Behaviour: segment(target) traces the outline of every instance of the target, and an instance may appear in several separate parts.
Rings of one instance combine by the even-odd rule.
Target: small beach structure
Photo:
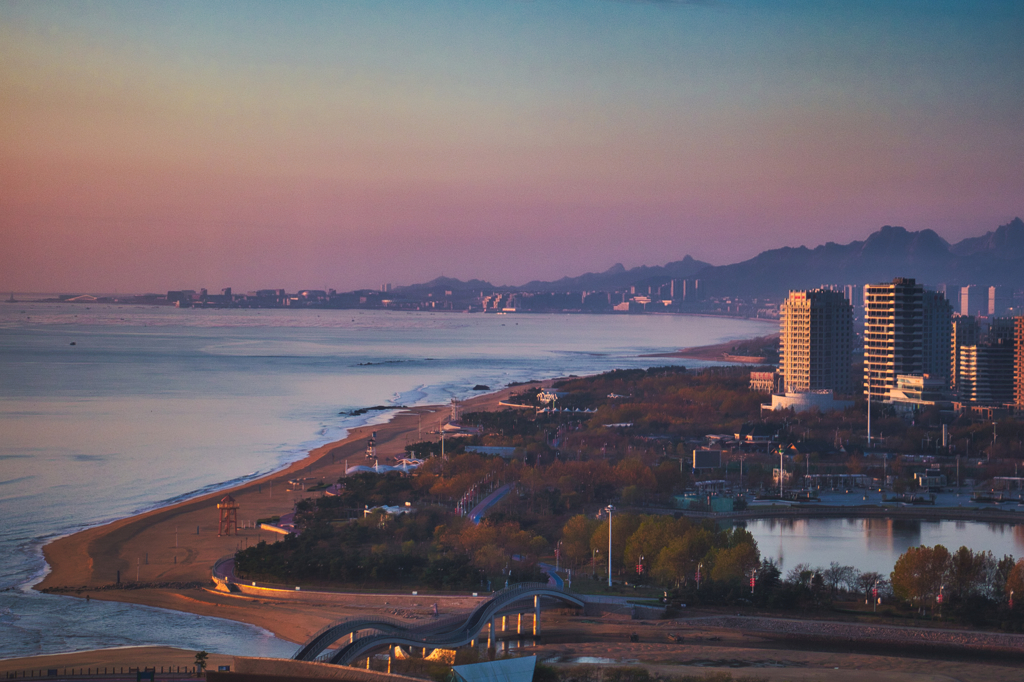
[[[237,535],[237,512],[240,505],[232,496],[228,494],[223,497],[217,505],[219,512],[219,525],[218,536],[227,535]]]

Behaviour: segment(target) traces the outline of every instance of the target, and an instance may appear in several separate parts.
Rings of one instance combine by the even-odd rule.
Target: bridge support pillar
[[[540,615],[541,617],[540,599],[540,595],[534,595],[534,622],[533,633],[534,637],[539,637],[541,632]]]

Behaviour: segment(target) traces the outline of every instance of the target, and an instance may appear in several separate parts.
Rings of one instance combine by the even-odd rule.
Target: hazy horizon
[[[510,285],[603,271],[613,265],[660,265],[689,256],[718,265],[742,261],[766,249],[860,240],[884,225],[933,230],[950,242],[982,234],[1023,213],[1024,55],[1019,47],[1024,5],[1008,0],[973,3],[709,0],[685,2],[467,2],[307,3],[6,2],[0,5],[0,155],[0,291],[158,292],[184,288],[376,288],[385,281],[401,286],[444,276]]]

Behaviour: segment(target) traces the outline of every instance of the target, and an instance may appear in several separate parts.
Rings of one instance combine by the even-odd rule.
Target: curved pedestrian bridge
[[[307,661],[319,660],[333,664],[350,665],[380,649],[401,646],[435,649],[441,648],[452,649],[469,644],[479,638],[483,630],[487,629],[488,644],[492,643],[495,637],[495,617],[519,614],[521,627],[523,613],[533,612],[533,635],[537,637],[540,633],[541,600],[546,599],[581,608],[585,605],[583,598],[563,588],[544,583],[520,583],[499,591],[468,613],[457,614],[416,626],[392,618],[356,618],[343,620],[326,627],[311,637],[294,655],[292,659]],[[349,641],[336,650],[323,654],[333,644],[345,638]]]

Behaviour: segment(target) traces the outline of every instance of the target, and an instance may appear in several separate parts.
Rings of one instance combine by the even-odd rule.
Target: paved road
[[[548,575],[548,583],[559,588],[564,588],[564,581],[558,574],[555,567],[549,564],[541,562],[538,562],[538,566],[544,573]]]
[[[493,506],[507,495],[512,489],[514,484],[509,483],[495,490],[471,510],[469,514],[470,520],[475,524],[479,524],[487,510]]]

